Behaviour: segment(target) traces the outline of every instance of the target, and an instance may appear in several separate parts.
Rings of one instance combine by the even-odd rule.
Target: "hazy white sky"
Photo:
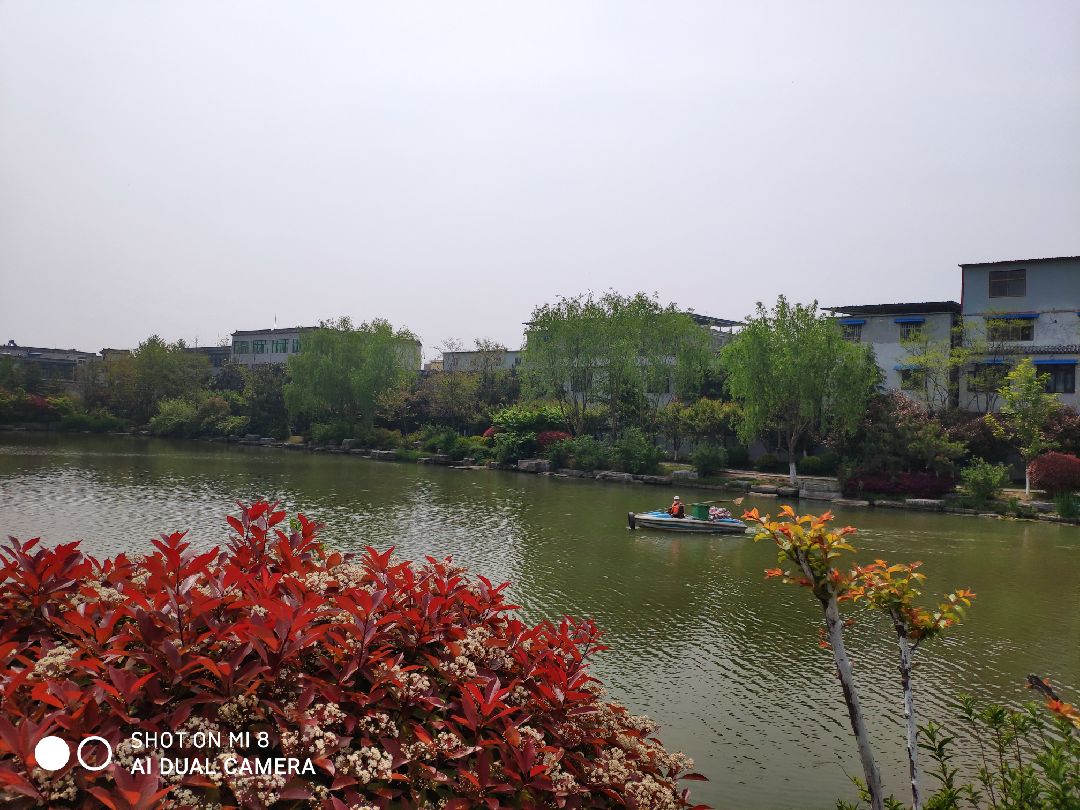
[[[151,332],[208,345],[238,329],[309,324],[344,313],[359,321],[381,316],[421,334],[428,354],[445,338],[492,337],[516,347],[533,305],[590,289],[644,290],[707,314],[737,318],[780,293],[829,305],[959,298],[958,262],[1080,254],[1080,2],[629,2],[204,2],[0,0],[0,341],[78,348],[131,347]]]

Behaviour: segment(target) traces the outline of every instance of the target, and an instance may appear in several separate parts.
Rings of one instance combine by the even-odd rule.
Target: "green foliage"
[[[537,433],[548,430],[560,429],[566,426],[563,416],[563,412],[558,405],[550,402],[534,401],[535,402],[520,403],[497,410],[491,416],[492,425],[503,431],[519,433]]]
[[[100,409],[92,412],[78,412],[61,417],[59,426],[61,430],[70,431],[111,432],[123,430],[128,424],[122,419]]]
[[[713,475],[726,467],[727,463],[727,453],[723,448],[708,444],[702,444],[697,447],[692,454],[691,459],[694,467],[700,476],[707,477]]]
[[[569,466],[571,456],[572,440],[563,440],[549,445],[544,451],[544,457],[548,459],[554,468],[565,468]]]
[[[818,455],[804,457],[799,462],[799,466],[800,472],[806,475],[817,476],[823,476],[835,474],[839,464],[839,458],[837,454],[832,452],[827,451]]]
[[[618,470],[635,474],[650,474],[655,473],[658,467],[662,452],[646,434],[635,426],[626,430],[623,434],[614,444],[612,450],[612,456]]]
[[[300,353],[290,356],[288,363],[289,382],[284,386],[284,401],[291,420],[303,417],[325,425],[343,422],[367,430],[372,426],[378,402],[383,393],[404,383],[417,367],[415,337],[406,330],[396,330],[386,321],[378,320],[355,327],[347,317],[325,323],[306,335]]]
[[[868,400],[879,383],[880,372],[868,347],[845,341],[835,320],[818,313],[816,301],[811,305],[791,304],[781,295],[771,312],[759,303],[756,314],[749,316],[743,329],[722,351],[722,360],[731,394],[740,405],[739,435],[747,442],[772,429],[779,429],[786,438],[789,458],[794,459],[800,442],[810,435],[836,439],[852,434],[863,417]]]
[[[700,398],[686,405],[683,417],[686,431],[693,439],[695,443],[720,444],[726,437],[734,434],[740,419],[740,408],[736,403],[704,398]]]
[[[570,460],[567,466],[576,469],[587,471],[607,468],[611,466],[611,459],[609,447],[591,436],[579,436],[563,443],[568,451]]]
[[[857,432],[841,445],[844,457],[856,462],[859,469],[887,473],[914,472],[930,472],[943,477],[950,477],[954,474],[956,462],[967,452],[964,443],[953,439],[941,422],[929,416],[924,408],[900,392],[891,392],[872,396]]]
[[[753,462],[754,469],[764,472],[781,472],[784,468],[784,464],[774,453],[765,453]]]
[[[985,417],[996,435],[1009,438],[1026,462],[1053,448],[1053,443],[1047,435],[1047,429],[1051,419],[1061,407],[1056,396],[1046,392],[1046,374],[1039,375],[1030,358],[1025,358],[1009,371],[999,393],[1003,401],[999,414],[990,414]]]
[[[749,450],[744,446],[738,446],[727,448],[728,464],[731,468],[746,469],[750,467],[749,454]]]
[[[960,471],[960,476],[963,493],[974,507],[982,507],[989,501],[996,497],[1009,482],[1008,468],[1002,464],[992,464],[982,459],[976,459]]]
[[[715,366],[710,335],[672,305],[664,307],[642,292],[630,297],[609,292],[597,298],[590,294],[563,299],[534,309],[527,333],[522,365],[523,387],[527,396],[556,400],[563,414],[563,424],[576,434],[587,433],[586,415],[590,407],[602,407],[606,431],[618,436],[627,424],[642,427],[654,423],[662,394],[696,392]]]
[[[1080,516],[1080,504],[1078,504],[1077,497],[1073,492],[1058,493],[1054,498],[1057,513],[1061,518],[1073,519]]]
[[[279,365],[266,364],[243,370],[243,393],[244,405],[242,412],[249,418],[249,430],[261,436],[268,436],[280,439],[286,438],[290,434],[288,413],[285,402],[284,392],[286,381],[286,369]]]
[[[357,438],[358,431],[355,424],[344,418],[340,418],[325,421],[312,423],[310,429],[312,442],[319,447],[327,445],[338,446],[344,439]]]
[[[159,436],[180,437],[189,438],[197,435],[200,423],[198,416],[198,407],[192,399],[182,398],[164,399],[159,403],[158,412],[150,421],[150,429],[153,434]]]
[[[495,460],[501,463],[512,463],[524,458],[530,458],[535,451],[535,433],[526,433],[504,432],[496,435],[494,439],[493,454]]]

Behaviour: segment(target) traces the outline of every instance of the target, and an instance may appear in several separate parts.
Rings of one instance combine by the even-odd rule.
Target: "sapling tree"
[[[1046,392],[1046,375],[1039,375],[1030,358],[1026,358],[1009,371],[999,392],[1004,402],[999,414],[987,414],[986,419],[996,436],[1009,438],[1014,444],[1025,462],[1025,495],[1030,496],[1030,474],[1027,466],[1039,455],[1054,448],[1054,444],[1047,434],[1047,428],[1052,416],[1062,407],[1056,396]]]
[[[940,605],[931,611],[917,606],[915,602],[921,594],[918,586],[926,576],[917,570],[922,564],[918,562],[890,565],[879,559],[869,565],[856,567],[847,597],[864,602],[885,614],[891,621],[897,638],[900,677],[903,694],[907,738],[906,743],[910,776],[913,810],[920,810],[922,805],[919,786],[918,731],[912,683],[913,657],[920,645],[960,621],[975,595],[971,590],[960,589],[948,594]]]
[[[810,588],[823,611],[828,644],[833,654],[858,751],[866,787],[872,810],[883,810],[882,784],[862,710],[850,660],[847,654],[843,635],[844,625],[839,612],[839,601],[851,598],[850,591],[853,585],[853,572],[839,569],[836,562],[843,553],[855,551],[845,538],[856,531],[852,526],[831,530],[832,513],[798,516],[790,506],[784,504],[776,521],[766,514],[763,518],[756,508],[745,512],[744,519],[760,527],[754,541],[769,538],[776,543],[780,565],[794,564],[795,569],[775,568],[766,571],[766,576]]]

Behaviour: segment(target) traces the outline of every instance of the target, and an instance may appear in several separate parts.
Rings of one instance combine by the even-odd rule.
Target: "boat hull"
[[[713,534],[743,534],[747,528],[746,524],[734,518],[718,520],[700,520],[692,517],[678,518],[673,518],[664,512],[652,512],[648,513],[628,513],[628,523],[631,529],[652,529],[680,533]]]

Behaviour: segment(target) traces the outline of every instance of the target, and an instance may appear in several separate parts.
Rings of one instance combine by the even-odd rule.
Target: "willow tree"
[[[363,430],[370,429],[379,403],[385,393],[406,383],[419,368],[419,348],[416,337],[406,329],[395,330],[385,319],[353,326],[349,318],[344,317],[334,321],[323,321],[319,328],[304,336],[300,352],[290,357],[288,364],[289,381],[284,389],[285,403],[292,420],[304,415],[312,420],[341,420]]]
[[[653,425],[667,394],[693,391],[707,375],[715,361],[709,333],[695,323],[691,317],[642,293],[629,297],[610,292],[596,298],[590,293],[537,307],[528,326],[522,366],[524,388],[527,395],[558,401],[568,427],[576,433],[582,432],[587,411],[594,406],[602,408],[611,436],[617,436],[630,424],[646,427]]]
[[[723,350],[721,357],[730,393],[742,408],[737,432],[744,441],[751,441],[769,430],[777,429],[786,439],[791,486],[797,486],[796,452],[800,444],[810,437],[842,438],[854,431],[881,376],[869,347],[845,341],[837,321],[819,312],[816,300],[812,305],[791,304],[781,295],[771,312],[758,302],[756,314],[747,318],[745,326]]]

